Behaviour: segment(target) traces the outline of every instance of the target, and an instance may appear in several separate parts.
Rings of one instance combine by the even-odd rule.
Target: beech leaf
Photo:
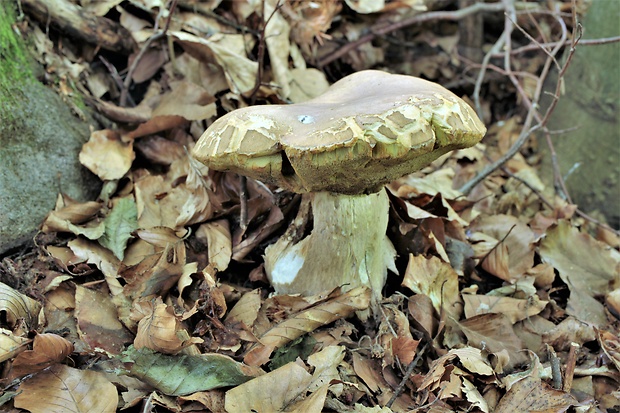
[[[101,245],[111,250],[119,260],[123,259],[128,240],[131,238],[131,233],[138,228],[137,219],[137,210],[135,200],[128,198],[121,198],[116,204],[104,221],[105,225],[105,231],[102,237],[98,240]]]
[[[101,413],[112,413],[116,411],[118,402],[118,396],[116,387],[106,379],[103,374],[86,370],[80,370],[61,365],[55,365],[26,380],[19,387],[20,393],[15,397],[14,402],[15,407],[28,410],[32,413],[55,413],[78,412]]]
[[[155,352],[147,348],[137,349],[131,347],[123,353],[126,357],[125,361],[133,363],[129,370],[131,375],[149,384],[166,395],[177,396],[187,395],[199,391],[204,391],[227,386],[235,386],[250,380],[254,375],[251,370],[229,357],[220,354],[186,355],[169,356]]]

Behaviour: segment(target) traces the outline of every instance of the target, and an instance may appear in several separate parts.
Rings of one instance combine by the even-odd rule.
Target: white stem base
[[[327,292],[339,286],[347,290],[360,286],[369,286],[372,290],[375,303],[381,298],[382,289],[385,283],[388,269],[397,272],[394,261],[396,253],[386,234],[389,210],[389,199],[384,189],[377,193],[368,195],[343,195],[324,192],[303,195],[311,197],[314,226],[310,235],[296,244],[288,237],[284,236],[265,250],[265,267],[268,277],[277,293],[311,295]]]

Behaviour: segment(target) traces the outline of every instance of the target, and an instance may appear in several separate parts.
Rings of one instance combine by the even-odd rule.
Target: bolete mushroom
[[[384,184],[420,169],[449,151],[474,145],[484,136],[486,129],[471,107],[451,92],[439,85],[419,78],[369,70],[355,73],[336,82],[323,94],[306,102],[288,105],[254,106],[235,110],[218,119],[205,131],[193,150],[194,157],[215,170],[234,172],[311,197],[313,227],[311,234],[299,241],[285,236],[267,248],[265,254],[265,267],[268,277],[277,293],[312,295],[341,286],[348,289],[363,285],[373,289],[375,300],[380,298],[389,268],[395,271],[394,260],[396,253],[386,234],[389,211],[389,203]]]

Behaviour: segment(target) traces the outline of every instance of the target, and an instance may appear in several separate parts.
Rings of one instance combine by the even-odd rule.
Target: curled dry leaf
[[[490,313],[472,317],[462,321],[458,324],[461,330],[468,340],[468,344],[489,353],[496,355],[496,360],[493,365],[496,372],[501,373],[506,369],[510,369],[519,363],[527,361],[526,355],[523,351],[524,345],[521,339],[516,335],[511,322],[504,314]],[[497,355],[505,350],[509,358],[506,360],[501,356]]]
[[[54,413],[77,412],[108,413],[116,412],[118,401],[118,396],[116,387],[106,379],[103,374],[86,370],[80,370],[61,365],[55,365],[26,380],[19,386],[20,393],[14,399],[15,407],[28,410],[33,413]]]
[[[226,270],[230,262],[232,254],[232,242],[228,220],[218,220],[201,225],[196,232],[196,237],[206,240],[209,262],[217,271],[222,271]]]
[[[535,295],[528,299],[518,299],[510,297],[502,297],[483,295],[462,294],[463,299],[465,303],[465,314],[468,319],[480,314],[495,313],[505,315],[513,324],[541,312],[549,301],[542,301]]]
[[[212,217],[215,211],[215,207],[211,201],[211,186],[204,177],[206,173],[206,167],[190,156],[186,156],[180,161],[183,161],[183,169],[187,171],[184,185],[177,186],[174,190],[183,190],[182,194],[186,199],[175,221],[175,226],[178,228],[202,222]]]
[[[177,31],[173,31],[168,34],[179,43],[185,50],[185,51],[203,62],[209,62],[216,63],[224,69],[230,90],[236,93],[244,93],[253,89],[255,84],[255,79],[258,67],[258,63],[248,59],[243,51],[231,46],[230,42],[235,35],[220,34],[207,39],[198,37],[188,33]]]
[[[37,334],[34,339],[33,346],[33,350],[28,350],[21,353],[16,357],[12,364],[9,378],[13,379],[40,371],[56,363],[62,362],[67,356],[73,352],[74,347],[69,341],[55,334],[47,333],[42,334]]]
[[[67,197],[59,196],[55,210],[50,213],[43,224],[42,229],[43,232],[61,231],[70,231],[69,224],[81,224],[90,220],[98,213],[101,208],[101,203],[92,201],[81,203],[74,201]]]
[[[620,338],[615,334],[609,331],[599,330],[598,335],[599,342],[603,350],[608,357],[615,366],[620,373]]]
[[[38,319],[41,306],[38,302],[23,294],[15,290],[4,283],[0,282],[0,313],[3,313],[9,327],[14,328],[20,323],[24,323],[26,328],[35,330],[38,325]]]
[[[79,155],[80,162],[102,180],[114,180],[122,178],[129,170],[135,157],[132,143],[123,143],[118,133],[111,130],[92,131],[89,141],[83,145],[82,149]]]
[[[76,257],[90,264],[94,265],[104,274],[107,284],[113,296],[122,293],[122,288],[117,279],[117,275],[121,264],[120,261],[111,251],[95,242],[89,241],[82,238],[76,238],[67,244]]]
[[[138,329],[134,343],[135,349],[140,349],[144,347],[165,354],[176,354],[185,348],[193,344],[202,343],[202,339],[194,338],[190,338],[180,319],[175,315],[172,307],[167,305],[162,301],[161,297],[157,297],[154,301],[139,301],[134,304],[134,309],[132,312],[132,319],[138,322]]]
[[[59,195],[57,201],[55,210],[49,213],[42,226],[42,231],[46,233],[55,232],[69,232],[78,235],[82,235],[93,240],[100,238],[105,231],[104,223],[94,218],[102,207],[101,203],[92,201],[83,203],[79,203],[66,196]]]
[[[568,317],[556,326],[543,334],[543,341],[551,346],[557,351],[568,351],[572,343],[575,343],[579,345],[596,340],[597,336],[595,329],[590,323],[576,319],[575,317]]]
[[[11,331],[0,328],[0,363],[10,359],[14,357],[23,351],[24,351],[28,348],[26,346],[31,340],[27,338],[14,335]]]
[[[315,50],[316,43],[323,44],[323,40],[332,38],[325,33],[330,27],[333,20],[342,8],[341,2],[336,0],[320,0],[319,2],[311,3],[300,0],[283,3],[281,9],[283,14],[291,24],[291,38],[299,45],[303,52],[309,55]]]

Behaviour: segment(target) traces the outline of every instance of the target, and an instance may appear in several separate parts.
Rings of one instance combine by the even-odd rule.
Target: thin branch
[[[269,17],[264,21],[265,9],[265,2],[263,0],[262,7],[262,11],[263,21],[259,36],[258,53],[257,59],[258,67],[255,85],[249,95],[250,105],[254,104],[256,99],[256,95],[261,85],[264,71],[264,65],[266,45],[266,29],[271,20],[282,6],[283,3],[278,2]]]
[[[505,29],[502,35],[506,42],[504,57],[505,68],[511,81],[528,109],[522,130],[518,138],[509,150],[496,161],[482,169],[478,174],[459,189],[462,193],[467,194],[477,185],[515,155],[521,148],[533,133],[541,129],[546,129],[546,125],[557,104],[559,98],[563,75],[570,64],[574,50],[573,46],[565,63],[561,70],[552,102],[542,118],[537,111],[545,79],[547,78],[553,60],[549,56],[546,60],[538,80],[533,100],[529,99],[516,77],[511,71],[510,34],[514,26],[515,10],[512,0],[504,0],[506,8]],[[566,39],[567,35],[566,23],[559,17],[558,21],[562,28],[562,39]],[[557,55],[563,45],[561,41],[551,52],[551,56]],[[577,42],[580,36],[578,35],[574,37],[573,45]],[[538,124],[530,126],[536,117]],[[576,26],[575,31],[579,30]]]
[[[395,390],[393,394],[387,403],[386,407],[390,408],[403,391],[405,387],[407,382],[412,374],[415,367],[421,359],[425,351],[428,346],[427,342],[417,353],[415,359],[410,362],[404,375],[403,378]]]
[[[493,3],[486,3],[480,2],[468,7],[455,11],[443,11],[431,12],[415,15],[393,23],[385,24],[381,24],[370,28],[370,33],[361,37],[356,41],[346,44],[334,52],[324,57],[318,62],[318,66],[322,67],[344,56],[364,44],[371,41],[377,37],[412,25],[430,21],[441,20],[457,21],[476,13],[483,12],[496,12],[501,11],[505,8],[501,2]]]
[[[572,44],[572,39],[566,39],[568,40],[554,42],[533,44],[528,44],[512,50],[511,54],[515,55],[530,51],[534,51],[542,49],[548,49],[556,47],[559,45],[564,46],[568,46]],[[613,43],[620,42],[620,36],[611,37],[594,39],[583,39],[579,41],[579,46],[591,46],[604,45]],[[491,57],[501,57],[505,54],[503,53],[496,53]]]

